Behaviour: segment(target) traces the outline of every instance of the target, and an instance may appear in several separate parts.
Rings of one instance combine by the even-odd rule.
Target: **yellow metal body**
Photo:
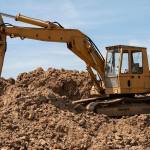
[[[65,29],[58,24],[51,22],[47,22],[27,17],[19,14],[19,15],[15,17],[15,20],[27,23],[34,25],[41,27],[40,28],[9,26],[5,26],[1,17],[0,36],[0,72],[1,74],[3,63],[6,46],[6,36],[15,37],[19,37],[22,39],[26,38],[30,39],[37,40],[52,42],[62,42],[67,43],[67,47],[74,53],[82,59],[86,64],[89,72],[98,92],[101,93],[112,94],[129,94],[142,93],[146,93],[150,92],[150,76],[147,55],[146,48],[138,47],[124,46],[120,46],[122,45],[108,47],[106,48],[108,53],[105,61],[103,57],[99,52],[96,47],[91,40],[84,34],[80,31],[76,29]],[[141,55],[142,62],[142,66],[137,62],[133,62],[133,55],[137,55],[137,54]],[[127,64],[127,69],[123,69],[124,56],[128,57]],[[100,79],[97,79],[93,71],[94,69]],[[111,55],[110,59],[111,63],[108,61],[109,55],[109,51]],[[134,70],[134,68],[140,70],[136,72]],[[8,14],[4,16],[9,16]],[[117,53],[117,58],[115,58]],[[12,17],[14,16],[9,15]],[[126,72],[121,71],[123,70]]]

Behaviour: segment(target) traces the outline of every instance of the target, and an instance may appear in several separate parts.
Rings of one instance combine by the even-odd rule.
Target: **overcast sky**
[[[0,11],[14,15],[18,14],[18,13],[35,18],[38,18],[47,21],[57,21],[62,24],[66,28],[75,28],[79,29],[90,37],[93,38],[92,39],[101,51],[104,56],[105,54],[105,47],[118,44],[126,44],[131,45],[142,46],[146,47],[150,50],[150,0],[23,0],[1,0],[0,7]],[[23,72],[27,72],[32,70],[40,66],[46,69],[50,67],[72,69],[85,70],[85,64],[76,56],[70,51],[66,48],[66,44],[36,41],[26,39],[24,40],[16,39],[12,39],[8,38],[7,41],[8,45],[2,74],[5,78],[12,77],[16,77],[19,73]],[[4,17],[4,21],[15,25],[26,26],[30,26],[25,24],[20,23]]]

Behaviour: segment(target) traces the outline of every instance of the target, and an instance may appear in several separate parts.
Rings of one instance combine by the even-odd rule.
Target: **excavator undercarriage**
[[[150,96],[131,97],[130,97],[126,96],[126,97],[115,98],[105,97],[98,97],[85,99],[74,101],[71,103],[74,105],[74,109],[78,112],[85,111],[83,110],[91,111],[96,113],[103,114],[110,116],[127,116],[139,114],[149,114],[150,112]]]
[[[68,48],[85,62],[88,71],[90,75],[93,82],[94,88],[92,91],[92,95],[95,95],[91,98],[78,100],[72,102],[76,110],[83,110],[93,111],[97,113],[104,114],[111,116],[133,115],[135,114],[150,113],[150,96],[145,95],[150,92],[150,75],[148,61],[147,52],[145,47],[139,47],[123,45],[118,45],[106,47],[107,54],[105,59],[92,40],[86,35],[79,30],[75,29],[66,29],[61,25],[57,22],[44,21],[27,17],[20,14],[16,16],[9,15],[4,13],[0,13],[0,75],[1,73],[5,55],[6,49],[6,37],[8,36],[14,38],[18,37],[22,39],[28,38],[28,39],[44,41],[51,42],[59,42],[66,43]],[[3,22],[2,16],[9,17],[21,22],[27,23],[36,26],[34,27],[21,27],[12,25],[8,23]]]

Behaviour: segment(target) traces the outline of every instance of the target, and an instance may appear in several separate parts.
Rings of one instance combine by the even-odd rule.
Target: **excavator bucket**
[[[5,53],[6,51],[6,46],[7,48],[6,44],[7,46],[6,39],[6,35],[2,33],[2,30],[0,30],[0,77],[1,75],[2,70],[4,59]],[[2,16],[0,14],[0,28],[6,27],[5,26],[5,24],[4,24]]]

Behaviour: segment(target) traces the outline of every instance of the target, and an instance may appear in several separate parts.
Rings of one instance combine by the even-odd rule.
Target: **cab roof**
[[[131,49],[129,48],[136,49],[146,49],[146,47],[139,47],[135,46],[123,45],[113,45],[115,46],[110,46],[106,47],[106,50],[119,49],[121,48],[126,49]]]

